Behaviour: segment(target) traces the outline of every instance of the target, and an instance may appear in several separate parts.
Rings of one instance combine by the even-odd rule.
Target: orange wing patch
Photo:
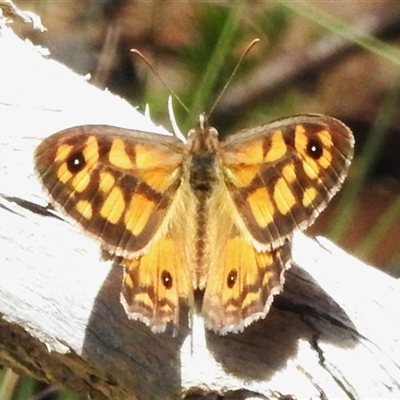
[[[112,143],[111,148],[109,152],[109,161],[113,166],[118,168],[131,170],[136,167],[134,159],[131,158],[127,152],[127,146],[122,139],[114,139]]]
[[[259,187],[249,194],[247,198],[248,203],[252,214],[259,227],[264,228],[273,223],[276,213],[276,209],[271,197],[267,189],[262,187]]]
[[[138,193],[132,196],[131,200],[124,217],[124,222],[127,230],[131,232],[135,236],[140,235],[145,227],[148,223],[154,210],[156,203],[142,194]]]

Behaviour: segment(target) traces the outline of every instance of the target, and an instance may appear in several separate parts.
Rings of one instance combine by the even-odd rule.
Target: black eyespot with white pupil
[[[161,279],[162,283],[166,289],[170,289],[172,287],[173,281],[171,274],[167,271],[164,270],[161,274]]]
[[[307,153],[312,159],[317,160],[322,156],[323,152],[323,146],[320,140],[313,138],[308,141],[307,146]]]
[[[233,287],[236,282],[237,278],[237,271],[235,270],[231,270],[228,275],[227,280],[227,284],[230,289]]]
[[[85,157],[84,156],[82,152],[76,152],[69,156],[67,160],[67,167],[69,171],[70,172],[74,174],[79,172],[80,171],[85,167],[86,163]]]

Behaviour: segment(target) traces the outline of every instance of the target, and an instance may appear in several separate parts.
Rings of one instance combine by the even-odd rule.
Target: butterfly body
[[[202,314],[207,327],[221,334],[241,331],[246,326],[267,314],[274,295],[282,290],[284,272],[289,266],[291,237],[294,230],[303,229],[310,225],[339,188],[347,172],[353,153],[353,138],[349,129],[339,121],[322,115],[302,115],[279,120],[273,123],[240,132],[219,142],[217,130],[209,126],[204,116],[200,117],[197,127],[189,132],[187,144],[171,137],[104,126],[86,126],[68,129],[45,139],[35,152],[36,170],[55,204],[101,243],[102,247],[125,268],[121,299],[128,316],[145,322],[155,332],[163,332],[168,324],[178,326],[181,301],[192,304],[194,290],[204,290]]]

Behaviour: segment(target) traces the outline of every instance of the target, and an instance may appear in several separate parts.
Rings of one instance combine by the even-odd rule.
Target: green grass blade
[[[352,42],[356,43],[366,50],[396,65],[400,66],[400,51],[399,49],[372,36],[353,28],[351,24],[333,16],[330,14],[321,10],[317,7],[303,2],[286,2],[281,0],[277,0],[278,3],[297,13],[297,14],[314,22],[334,33]]]
[[[371,131],[368,135],[368,139],[361,155],[352,165],[353,172],[352,176],[345,190],[342,194],[341,201],[339,202],[336,221],[331,225],[327,234],[332,240],[339,240],[341,236],[345,233],[356,203],[355,200],[364,184],[368,175],[375,163],[378,154],[392,120],[397,110],[400,99],[400,78],[391,89],[381,107],[379,114]]]
[[[232,44],[237,32],[237,23],[241,13],[244,3],[240,2],[235,2],[233,7],[230,10],[218,40],[214,48],[214,50],[208,62],[207,66],[197,90],[194,96],[192,104],[190,106],[190,112],[188,117],[184,123],[184,131],[193,126],[194,121],[200,113],[206,111],[205,109],[206,105],[219,78],[220,71],[224,65],[227,56],[232,50]]]

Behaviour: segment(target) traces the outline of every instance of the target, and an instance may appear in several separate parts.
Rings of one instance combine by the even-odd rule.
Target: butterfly
[[[79,224],[86,232],[100,243],[102,248],[124,268],[121,296],[121,302],[129,318],[142,321],[154,332],[164,332],[168,325],[177,328],[183,304],[193,305],[195,291],[203,293],[201,312],[206,327],[221,335],[241,331],[252,322],[265,317],[275,296],[282,291],[285,271],[290,267],[290,243],[293,232],[311,225],[343,183],[353,156],[354,139],[351,130],[340,121],[324,115],[304,114],[280,119],[268,124],[240,131],[220,141],[216,129],[210,126],[205,116],[201,114],[196,128],[190,131],[185,142],[176,137],[101,125],[85,125],[64,130],[45,139],[36,149],[34,159],[37,173],[55,206]]]

